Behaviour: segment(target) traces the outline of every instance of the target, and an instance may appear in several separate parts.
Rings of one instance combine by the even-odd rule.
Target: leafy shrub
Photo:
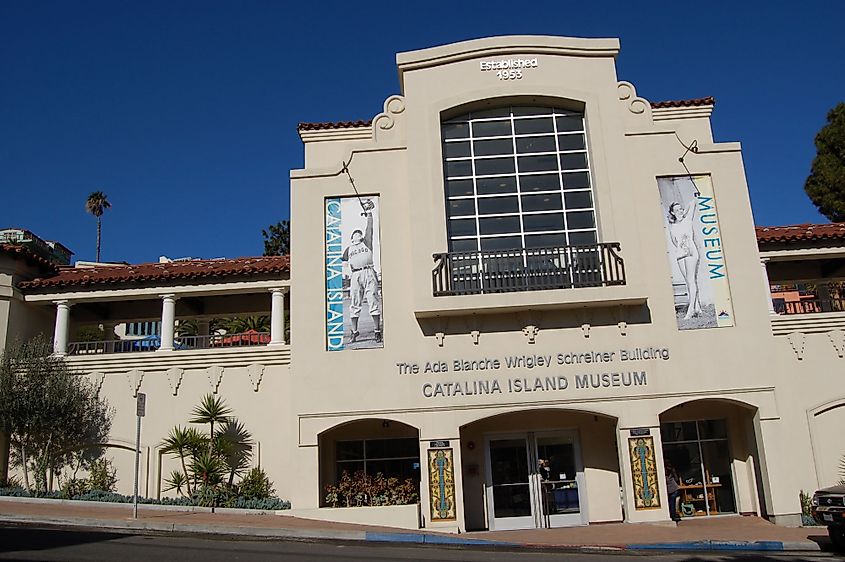
[[[251,468],[244,476],[238,485],[238,496],[246,500],[262,500],[272,498],[275,492],[272,481],[269,478],[264,470],[260,468]]]
[[[350,507],[404,505],[416,503],[420,500],[416,484],[410,478],[402,481],[394,477],[385,477],[382,473],[378,473],[374,476],[367,474],[363,471],[358,471],[353,474],[344,471],[338,483],[326,486],[326,503],[333,507]]]
[[[117,472],[110,460],[106,458],[100,458],[92,463],[89,472],[88,484],[90,490],[98,490],[111,492],[115,490],[118,481]]]

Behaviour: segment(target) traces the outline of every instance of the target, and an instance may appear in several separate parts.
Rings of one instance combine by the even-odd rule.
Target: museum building
[[[710,124],[714,98],[650,103],[616,75],[617,39],[511,36],[480,39],[396,55],[400,87],[371,121],[299,124],[306,162],[291,174],[292,255],[286,257],[73,268],[10,273],[11,294],[55,333],[56,350],[96,383],[120,412],[130,412],[139,390],[161,411],[145,426],[142,494],[157,496],[172,462],[157,445],[205,391],[221,394],[254,432],[259,461],[297,514],[325,519],[458,531],[554,527],[618,521],[641,522],[669,519],[666,473],[678,478],[681,517],[757,514],[786,525],[800,521],[799,492],[838,481],[837,467],[845,451],[837,434],[845,419],[841,366],[845,349],[845,313],[839,291],[845,245],[843,225],[755,228],[739,142],[714,142]],[[420,504],[387,508],[333,507],[325,488],[355,470],[412,480],[419,485]],[[160,322],[161,332],[149,350],[121,340],[90,345],[71,341],[75,327],[93,323],[113,327],[125,322]],[[207,324],[214,316],[258,313],[271,316],[268,335],[214,335]],[[115,460],[128,476],[135,417],[117,415],[113,432]],[[198,334],[185,339],[174,328],[187,319],[198,321]]]

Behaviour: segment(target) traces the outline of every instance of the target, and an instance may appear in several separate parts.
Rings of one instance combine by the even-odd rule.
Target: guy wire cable
[[[343,166],[341,172],[346,174],[352,186],[361,207],[364,212],[368,211],[364,204],[358,191],[354,181],[348,169],[348,164],[351,163],[352,157],[351,155],[349,162],[343,161]]]
[[[678,141],[685,149],[684,153],[682,155],[678,160],[683,166],[687,175],[695,189],[695,195],[697,196],[701,193],[695,182],[694,177],[685,162],[685,158],[690,151],[694,154],[698,153],[697,139],[693,139],[688,147],[681,139],[677,132],[674,133]]]

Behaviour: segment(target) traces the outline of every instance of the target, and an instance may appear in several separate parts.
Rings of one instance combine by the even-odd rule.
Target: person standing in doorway
[[[376,342],[381,342],[383,338],[380,324],[381,308],[377,275],[374,268],[373,249],[373,216],[371,211],[374,207],[373,201],[367,199],[362,202],[363,215],[366,219],[365,233],[358,229],[354,230],[351,235],[351,245],[345,249],[342,258],[344,263],[348,263],[351,269],[350,286],[350,314],[351,330],[349,342],[355,343],[360,335],[358,329],[359,320],[365,297],[368,304],[369,312],[374,324],[374,335]]]
[[[680,494],[680,479],[678,474],[672,463],[668,460],[664,460],[665,474],[670,516],[673,521],[680,521],[678,509],[678,505]]]

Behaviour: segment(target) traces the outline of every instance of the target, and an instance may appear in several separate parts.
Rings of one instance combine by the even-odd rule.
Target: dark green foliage
[[[256,467],[246,473],[238,485],[238,495],[245,500],[264,500],[270,498],[276,493],[272,483],[266,473],[260,468]]]
[[[285,220],[269,226],[267,230],[262,230],[262,235],[264,238],[264,256],[274,256],[289,255],[290,251],[290,225],[289,221]]]
[[[72,373],[64,358],[52,356],[52,343],[43,335],[24,343],[14,342],[6,348],[0,360],[0,430],[10,435],[12,465],[22,468],[24,487],[42,495],[50,491],[49,472],[57,474],[69,466],[88,469],[102,454],[101,444],[106,441],[111,425],[113,412],[87,379]],[[30,473],[34,478],[34,482],[30,482]]]
[[[805,191],[821,213],[833,222],[840,222],[845,221],[845,103],[840,103],[827,114],[827,123],[815,137],[815,142],[817,153],[811,168],[811,174],[807,179],[805,185]]]

